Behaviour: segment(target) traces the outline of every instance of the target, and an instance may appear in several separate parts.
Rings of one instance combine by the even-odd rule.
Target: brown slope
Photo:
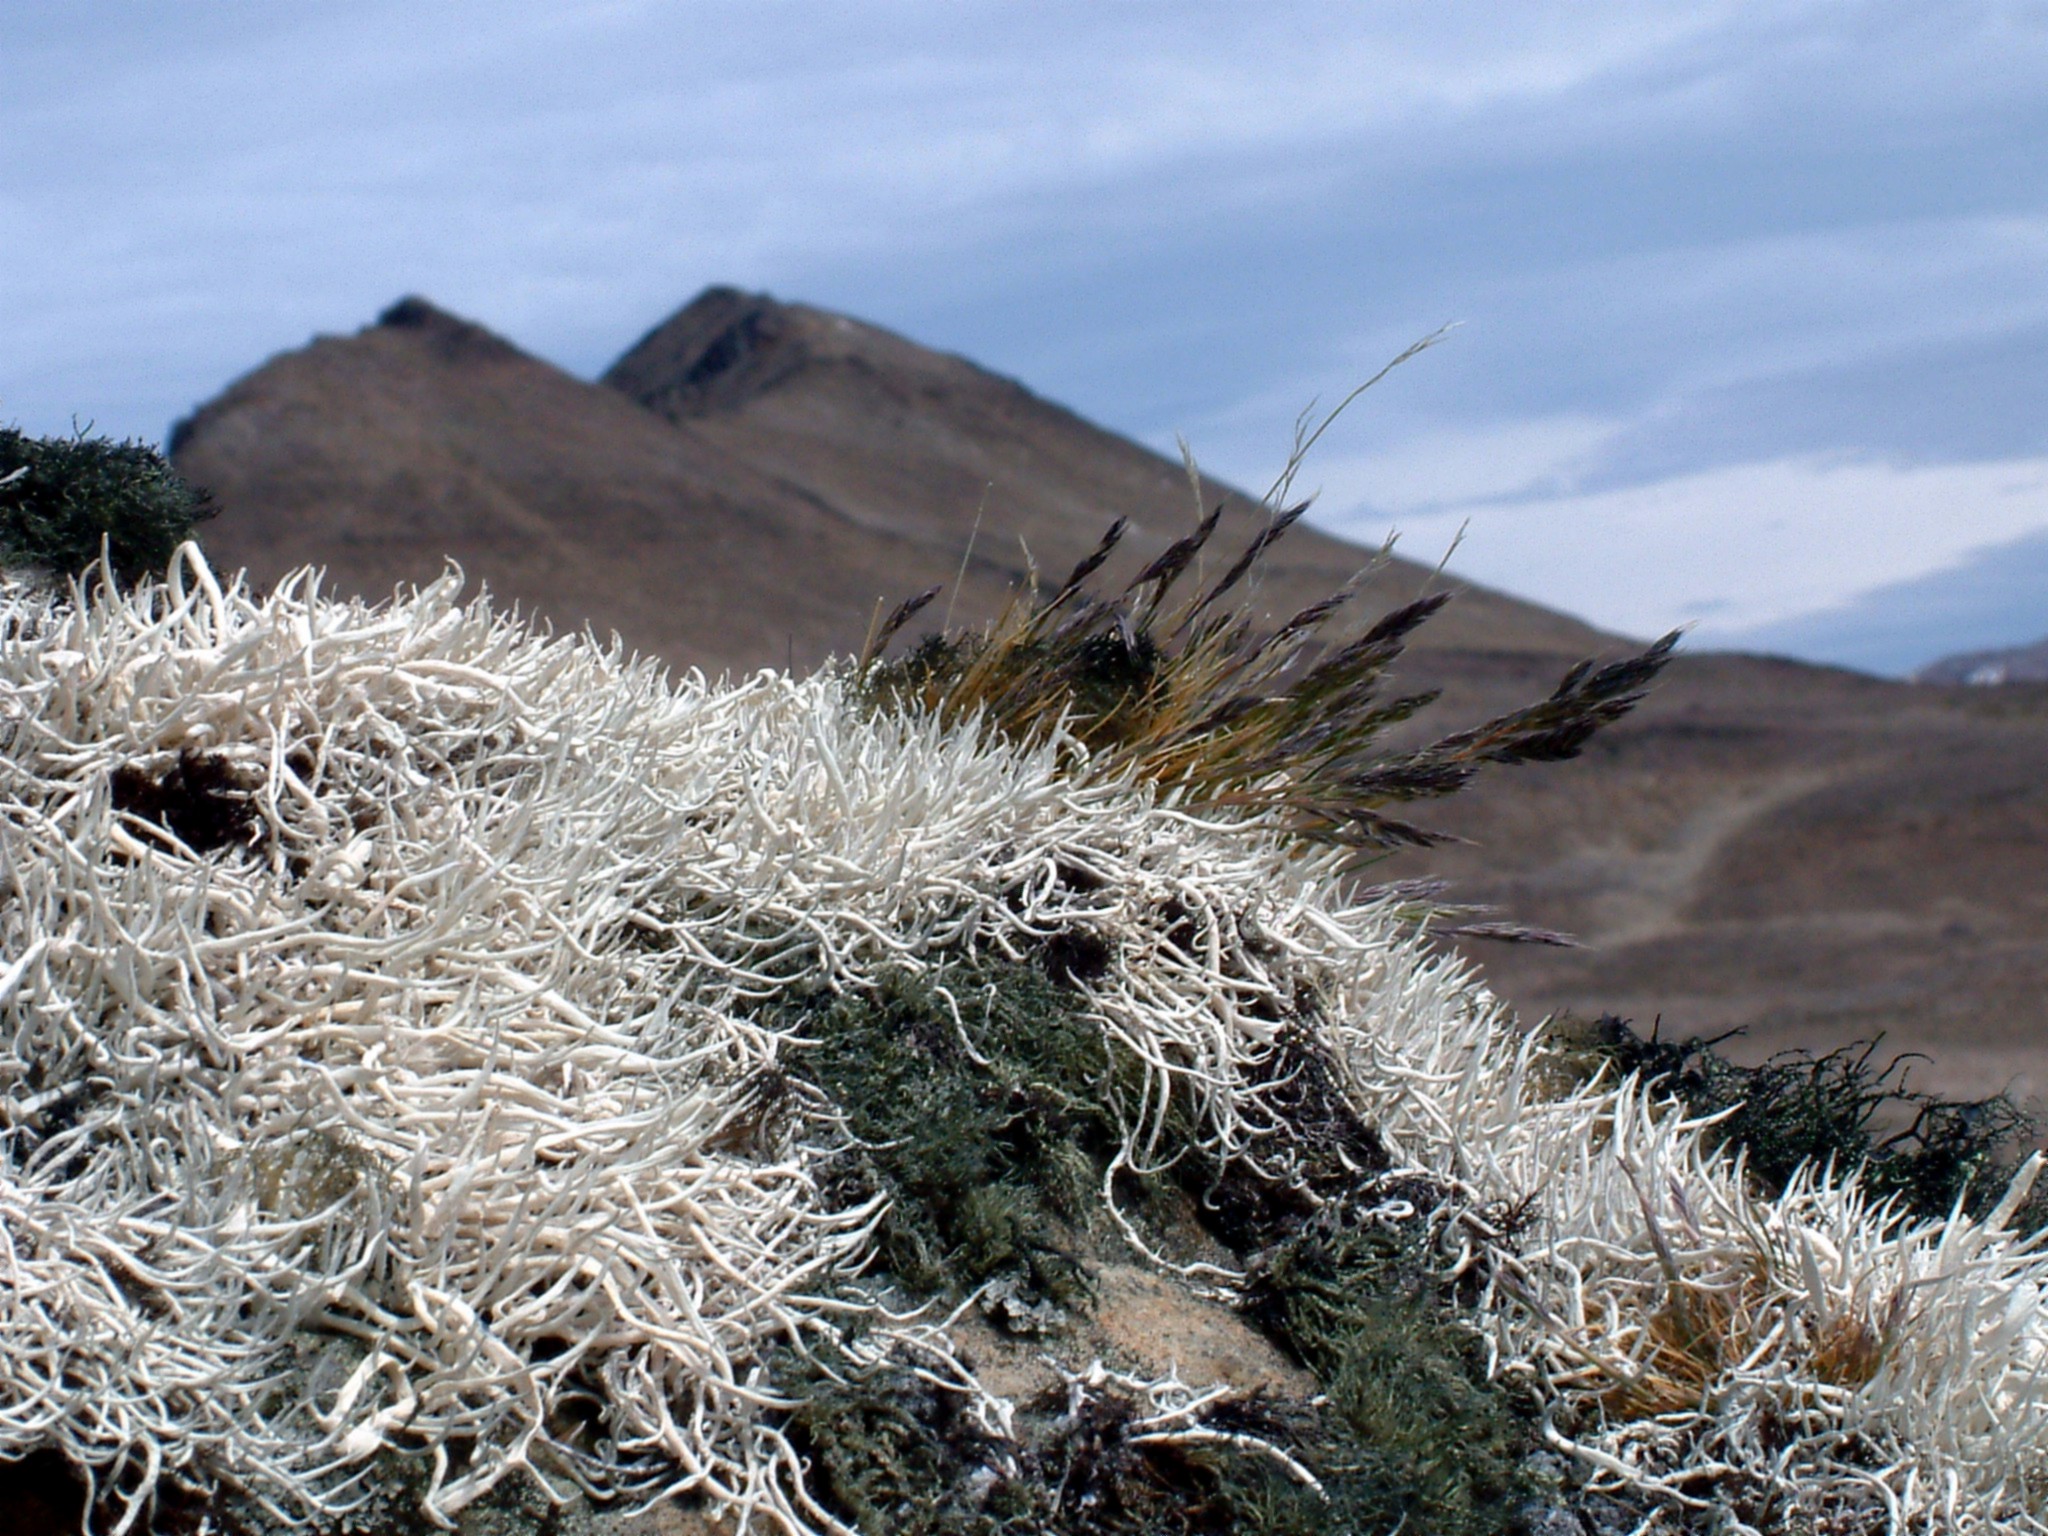
[[[1499,775],[1441,807],[1436,822],[1474,842],[1395,862],[1391,872],[1444,874],[1466,898],[1496,902],[1520,920],[1566,929],[1586,942],[1579,950],[1473,946],[1490,983],[1526,1014],[1614,1011],[1677,1034],[1748,1030],[1730,1049],[1751,1061],[1787,1046],[1821,1050],[1883,1035],[1885,1052],[1925,1052],[1914,1083],[1969,1097],[2011,1089],[2024,1099],[2048,1091],[2048,774],[2048,685],[1942,690],[1753,656],[1681,656],[1642,710],[1594,742],[1580,761],[1541,773]],[[1452,694],[1513,689],[1498,662],[1442,656]],[[1547,675],[1531,667],[1520,680],[1525,692]]]
[[[852,525],[899,535],[918,553],[898,583],[902,594],[956,578],[970,531],[978,525],[956,616],[991,617],[1026,570],[1024,550],[1054,580],[1092,548],[1112,517],[1130,518],[1132,531],[1106,575],[1128,574],[1192,524],[1199,511],[1183,467],[963,359],[939,353],[845,316],[727,288],[712,288],[651,332],[608,369],[602,380],[742,463],[770,467],[780,484]],[[1470,590],[1424,633],[1429,646],[1475,646],[1571,659],[1616,642],[1574,619],[1481,589]],[[1269,612],[1289,613],[1328,594],[1368,558],[1357,546],[1304,526],[1291,533],[1267,565],[1259,600]],[[1233,555],[1265,521],[1265,509],[1252,498],[1221,484],[1204,484],[1204,504],[1227,509],[1213,547]],[[1414,594],[1429,573],[1408,561],[1395,561],[1361,606],[1388,606]]]
[[[733,463],[612,391],[579,380],[420,300],[404,300],[356,337],[323,339],[267,362],[175,429],[171,454],[182,473],[215,492],[223,511],[203,532],[211,558],[264,584],[305,563],[325,565],[330,589],[378,597],[399,583],[430,580],[451,557],[498,595],[569,629],[618,630],[632,647],[714,670],[822,656],[864,618],[869,594],[896,586],[901,556],[887,532],[846,527],[744,463]],[[832,571],[840,590],[791,602],[792,578]]]

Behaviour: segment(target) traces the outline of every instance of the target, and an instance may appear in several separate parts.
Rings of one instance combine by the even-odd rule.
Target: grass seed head
[[[1448,598],[1436,593],[1398,607],[1347,643],[1325,638],[1337,616],[1378,566],[1272,629],[1258,627],[1249,608],[1224,606],[1306,508],[1277,511],[1216,583],[1167,608],[1165,599],[1216,527],[1214,515],[1158,556],[1119,595],[1095,595],[1086,585],[1125,531],[1121,521],[1049,598],[1030,586],[984,631],[929,634],[897,659],[884,659],[884,645],[932,595],[903,604],[865,649],[853,672],[863,696],[878,708],[910,710],[951,723],[969,722],[1021,744],[1059,740],[1077,747],[1090,773],[1135,776],[1171,789],[1184,805],[1258,810],[1281,819],[1296,836],[1361,852],[1436,842],[1436,835],[1386,812],[1390,805],[1456,792],[1487,764],[1553,761],[1575,756],[1595,731],[1628,713],[1669,657],[1676,634],[1619,663],[1576,666],[1548,699],[1418,749],[1383,750],[1375,739],[1430,703],[1434,695],[1389,695],[1390,673],[1412,635]]]

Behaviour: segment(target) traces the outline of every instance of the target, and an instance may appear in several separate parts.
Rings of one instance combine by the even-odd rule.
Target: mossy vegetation
[[[859,1143],[843,1172],[850,1193],[869,1188],[891,1201],[880,1236],[882,1258],[896,1279],[920,1294],[968,1290],[1003,1274],[1025,1279],[1036,1296],[1067,1305],[1082,1300],[1084,1283],[1072,1239],[1096,1205],[1101,1169],[1119,1140],[1111,1057],[1099,1026],[1076,1009],[1077,995],[1038,966],[982,958],[918,976],[899,971],[869,994],[792,993],[777,1005],[776,1016],[815,1043],[797,1053],[789,1070],[824,1090]]]
[[[1330,1483],[1361,1529],[1411,1528],[1460,1536],[1509,1530],[1516,1510],[1536,1492],[1526,1467],[1535,1446],[1533,1393],[1488,1373],[1483,1346],[1430,1238],[1446,1194],[1419,1179],[1361,1190],[1359,1200],[1330,1206],[1289,1238],[1256,1259],[1246,1289],[1246,1309],[1318,1376],[1326,1403],[1319,1459],[1340,1468]]]
[[[1022,1404],[1014,1440],[995,1437],[965,1414],[961,1397],[903,1371],[861,1374],[787,1358],[779,1385],[797,1399],[790,1432],[814,1466],[813,1492],[854,1529],[897,1536],[1109,1536],[1180,1532],[1254,1536],[1405,1529],[1458,1535],[1506,1532],[1532,1488],[1521,1466],[1536,1448],[1532,1399],[1516,1384],[1489,1378],[1482,1345],[1433,1240],[1449,1191],[1422,1179],[1387,1179],[1385,1147],[1346,1103],[1310,1029],[1284,1028],[1266,1065],[1275,1156],[1261,1171],[1189,1157],[1162,1173],[1121,1178],[1135,1212],[1178,1204],[1252,1269],[1245,1314],[1317,1378],[1325,1395],[1315,1404],[1222,1403],[1204,1417],[1205,1441],[1156,1440],[1139,1432],[1150,1408],[1113,1389]],[[1114,1105],[1135,1083],[1136,1061],[1120,1061],[1050,943],[1028,963],[983,958],[892,978],[868,994],[794,996],[777,1005],[778,1020],[805,1039],[787,1070],[831,1099],[857,1142],[844,1169],[846,1199],[879,1192],[891,1201],[879,1242],[890,1280],[916,1297],[955,1297],[992,1282],[1021,1288],[1028,1301],[1087,1309],[1087,1254],[1099,1233],[1101,1181],[1122,1138]],[[1258,1437],[1315,1475],[1317,1492],[1232,1433]]]
[[[1470,1335],[1394,1300],[1381,1318],[1364,1321],[1331,1381],[1327,1402],[1310,1405],[1237,1400],[1206,1410],[1197,1436],[1160,1432],[1156,1407],[1115,1382],[1057,1387],[1019,1405],[1013,1438],[993,1436],[965,1416],[958,1397],[902,1371],[848,1377],[800,1366],[782,1382],[798,1399],[790,1438],[814,1468],[813,1491],[862,1536],[1373,1536],[1397,1530],[1444,1536],[1504,1536],[1517,1530],[1537,1483],[1525,1469],[1532,1418],[1521,1401],[1488,1390]]]
[[[1605,1015],[1591,1022],[1567,1020],[1556,1026],[1557,1036],[1589,1077],[1599,1066],[1656,1080],[1694,1115],[1727,1115],[1710,1132],[1720,1144],[1745,1153],[1748,1172],[1770,1194],[1780,1193],[1800,1167],[1832,1163],[1841,1174],[1859,1169],[1865,1189],[1878,1198],[1895,1198],[1912,1217],[1941,1220],[1957,1208],[1979,1217],[1999,1202],[2014,1170],[2042,1129],[2035,1118],[2006,1096],[1957,1102],[1907,1087],[1911,1056],[1899,1055],[1879,1064],[1880,1041],[1856,1042],[1818,1056],[1802,1051],[1783,1052],[1752,1068],[1732,1062],[1717,1048],[1741,1032],[1665,1040],[1656,1029],[1644,1036],[1627,1020]],[[2038,1190],[2014,1217],[2014,1227],[2027,1232],[2048,1225],[2048,1190]]]
[[[139,441],[118,442],[80,432],[71,437],[38,438],[0,427],[0,565],[37,567],[60,576],[84,575],[101,557],[103,544],[117,579],[126,582],[163,571],[179,544],[217,510],[207,494],[181,479],[158,450]]]
[[[1278,1442],[1292,1429],[1281,1414],[1254,1403],[1225,1408],[1204,1422],[1215,1438],[1188,1441],[1148,1432],[1152,1406],[1110,1384],[1082,1390],[1057,1388],[1019,1406],[1015,1438],[995,1437],[963,1415],[958,1397],[900,1370],[844,1378],[812,1367],[787,1378],[802,1402],[792,1415],[791,1440],[814,1468],[813,1489],[861,1536],[1236,1536],[1310,1536],[1354,1527],[1330,1522],[1330,1503],[1290,1475],[1271,1455],[1229,1438],[1234,1433]]]

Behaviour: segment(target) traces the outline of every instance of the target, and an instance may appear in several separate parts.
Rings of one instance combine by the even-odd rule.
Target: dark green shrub
[[[13,429],[0,428],[0,565],[40,567],[61,576],[83,575],[100,559],[103,539],[116,576],[125,583],[161,571],[196,524],[216,514],[210,496],[181,479],[157,449],[137,441],[116,442],[79,433],[69,438],[33,438]]]
[[[1896,1196],[1912,1216],[1944,1219],[1957,1205],[1980,1217],[2001,1199],[2014,1167],[2039,1129],[2035,1119],[2006,1096],[1955,1102],[1905,1087],[1909,1055],[1876,1065],[1879,1041],[1857,1042],[1817,1057],[1804,1051],[1781,1052],[1755,1068],[1732,1063],[1715,1048],[1738,1033],[1664,1041],[1654,1028],[1646,1038],[1619,1017],[1605,1016],[1589,1024],[1566,1021],[1560,1037],[1590,1066],[1604,1061],[1620,1072],[1657,1080],[1696,1116],[1734,1111],[1709,1131],[1716,1144],[1745,1151],[1750,1176],[1769,1193],[1781,1192],[1798,1167],[1832,1160],[1840,1173],[1861,1169],[1865,1188],[1878,1198]],[[2048,1190],[2039,1190],[2015,1218],[2015,1227],[2030,1231],[2048,1224]]]

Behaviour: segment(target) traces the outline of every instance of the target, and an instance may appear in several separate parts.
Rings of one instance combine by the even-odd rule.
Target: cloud
[[[1620,478],[1649,479],[1736,457],[1783,457],[1818,452],[1852,452],[1910,462],[1948,462],[2026,457],[2044,444],[2041,401],[2048,398],[2048,322],[1976,334],[1961,331],[1864,357],[1854,354],[1685,393],[1626,426],[1604,450],[1607,472]]]
[[[1297,491],[1315,491],[1320,521],[1332,523],[1331,510],[1348,507],[1371,508],[1334,519],[1352,524],[1376,515],[1411,524],[1420,518],[1502,500],[1552,494],[1579,482],[1621,430],[1616,423],[1588,416],[1532,417],[1484,426],[1440,426],[1402,435],[1396,442],[1373,452],[1312,457],[1297,481]]]
[[[2048,318],[2048,198],[2037,165],[2047,121],[2048,16],[2005,0],[1780,0],[1509,6],[1290,4],[1282,15],[1214,0],[1171,6],[763,0],[747,5],[511,1],[293,6],[238,0],[173,11],[137,0],[88,7],[20,0],[0,80],[0,417],[49,431],[83,411],[111,430],[148,436],[269,353],[366,320],[399,292],[419,290],[582,372],[592,372],[705,282],[734,281],[852,310],[997,367],[1094,417],[1168,447],[1178,431],[1221,473],[1264,484],[1310,396],[1333,398],[1414,337],[1451,318],[1469,322],[1455,343],[1387,382],[1309,468],[1335,513],[1440,515],[1521,496],[1564,506],[1663,484],[1824,485],[1852,461],[1906,477],[1880,505],[1910,520],[1923,468],[2048,454],[2048,424],[2013,405],[2037,396]],[[1758,557],[1711,568],[1730,585],[1686,600],[1755,616],[1784,608]],[[1923,358],[1946,358],[1941,408],[1925,403]],[[1978,548],[2005,526],[1994,517],[1957,538]],[[1874,546],[1909,551],[1908,528],[1888,526]],[[1531,594],[1570,605],[1569,583]]]
[[[1772,627],[1846,608],[1873,590],[1963,566],[1992,546],[2048,533],[2048,456],[1981,463],[1899,466],[1868,460],[1791,458],[1732,465],[1619,489],[1469,504],[1400,518],[1403,547],[1431,557],[1464,526],[1467,532],[1451,569],[1474,580],[1513,592],[1536,592],[1603,627],[1640,638],[1692,624],[1695,645],[1738,645]],[[1367,539],[1381,534],[1379,521],[1355,517],[1338,524]]]
[[[2048,533],[2040,533],[1984,550],[1955,565],[1863,593],[1850,602],[1824,611],[1730,635],[1729,644],[1742,649],[1776,652],[1890,675],[1905,675],[1943,657],[1975,651],[2007,648],[2048,638]]]

